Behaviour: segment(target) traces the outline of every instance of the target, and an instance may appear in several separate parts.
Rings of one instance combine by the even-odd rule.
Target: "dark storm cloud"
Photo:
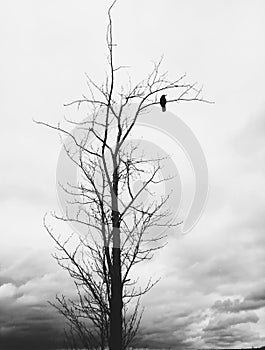
[[[170,327],[167,329],[154,329],[150,330],[146,329],[142,329],[142,331],[138,333],[136,340],[137,346],[141,347],[162,349],[170,347],[174,347],[174,349],[179,349],[188,348],[191,342],[186,341],[187,335],[184,329],[174,330]]]
[[[249,344],[253,341],[255,341],[260,338],[256,332],[252,332],[250,329],[246,328],[238,329],[240,328],[230,327],[231,328],[226,328],[215,330],[209,331],[205,331],[202,336],[203,340],[205,341],[206,345],[221,348],[225,348],[233,346],[236,347],[236,344],[240,344],[245,343]]]
[[[198,347],[198,339],[200,331],[200,323],[205,319],[205,315],[202,311],[177,313],[175,309],[175,313],[165,313],[157,316],[150,320],[148,315],[149,322],[141,327],[137,337],[137,343],[138,347],[157,348],[162,349],[171,347],[175,349],[192,348],[195,343]]]
[[[255,291],[251,293],[246,297],[246,301],[250,300],[255,301],[263,301],[264,303],[264,307],[265,305],[265,285],[264,288],[262,289],[263,290]]]
[[[246,296],[243,300],[236,299],[234,300],[228,299],[221,301],[216,301],[214,305],[213,304],[213,309],[219,312],[230,313],[237,313],[241,311],[254,310],[258,309],[263,308],[265,307],[265,288],[262,289],[258,291],[255,291]]]
[[[26,349],[30,350],[37,349],[48,349],[63,345],[62,336],[63,323],[59,316],[55,313],[53,309],[46,304],[40,304],[36,307],[22,305],[18,305],[13,298],[13,304],[10,299],[0,302],[0,310],[1,314],[0,319],[0,338],[5,346],[5,350],[10,349]]]
[[[56,293],[71,291],[71,285],[68,280],[51,265],[47,264],[43,267],[43,254],[31,254],[23,259],[14,260],[10,267],[3,263],[0,272],[0,349],[2,349],[1,344],[1,340],[4,345],[4,350],[11,350],[24,349],[31,350],[42,349],[49,350],[47,349],[63,348],[63,330],[65,323],[56,310],[48,304],[48,300],[54,301]]]

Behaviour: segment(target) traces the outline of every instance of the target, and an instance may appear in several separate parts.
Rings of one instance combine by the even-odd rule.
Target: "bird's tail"
[[[166,111],[166,107],[164,105],[162,108],[163,113],[164,112]]]

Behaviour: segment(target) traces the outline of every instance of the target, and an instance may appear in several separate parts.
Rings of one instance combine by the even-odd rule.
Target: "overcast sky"
[[[163,278],[142,302],[146,307],[139,336],[142,346],[182,348],[227,348],[265,345],[265,137],[265,103],[264,92],[265,70],[265,2],[261,0],[188,0],[151,0],[120,0],[113,11],[116,63],[131,66],[130,73],[136,81],[142,79],[150,69],[152,61],[164,54],[164,68],[174,77],[187,73],[191,81],[197,81],[204,85],[204,96],[214,101],[214,105],[194,103],[168,106],[169,111],[179,116],[195,134],[204,151],[209,171],[209,193],[207,205],[201,219],[192,231],[183,237],[170,235],[169,243],[145,271]],[[60,331],[62,327],[55,311],[47,304],[47,300],[53,300],[57,292],[72,294],[72,286],[66,274],[59,269],[51,256],[53,245],[42,226],[44,212],[58,208],[55,181],[57,161],[61,145],[57,134],[33,123],[32,118],[53,123],[62,120],[64,115],[71,116],[62,104],[81,96],[86,90],[85,72],[100,81],[104,76],[106,65],[105,35],[107,20],[106,12],[108,1],[74,0],[12,0],[0,2],[1,45],[0,66],[1,125],[0,216],[0,349],[56,349],[61,347]]]

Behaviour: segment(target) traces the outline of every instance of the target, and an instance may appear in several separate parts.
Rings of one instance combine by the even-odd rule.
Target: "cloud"
[[[265,308],[265,288],[260,289],[262,290],[254,291],[248,295],[242,300],[238,299],[232,300],[229,298],[222,301],[220,300],[216,301],[214,305],[213,304],[213,309],[219,312],[230,313],[237,313],[241,311],[254,310],[258,309]]]
[[[64,293],[72,297],[74,293],[74,289],[72,283],[66,274],[62,274],[60,270],[47,259],[44,254],[40,254],[31,253],[28,257],[14,259],[10,264],[2,264],[0,272],[0,280],[4,282],[0,286],[0,337],[5,345],[5,349],[47,349],[56,347],[60,348],[63,344],[63,329],[65,325],[65,321],[52,306],[48,305],[48,301],[54,301],[56,293]]]
[[[0,299],[12,298],[16,295],[17,291],[17,287],[11,283],[6,283],[0,286]]]
[[[63,341],[63,334],[64,320],[44,299],[47,294],[48,285],[42,286],[44,295],[38,294],[34,291],[27,293],[22,293],[23,285],[19,287],[12,286],[2,286],[0,301],[0,335],[1,341],[5,345],[5,349],[44,349],[48,349],[55,346],[62,347]],[[54,296],[50,294],[50,300],[54,300]]]
[[[258,333],[251,330],[247,323],[236,327],[227,327],[214,330],[210,331],[210,330],[204,332],[202,336],[206,346],[212,346],[220,348],[227,348],[247,347],[251,344],[256,344],[258,340],[260,345],[262,340],[262,339]]]
[[[30,295],[24,294],[16,300],[17,303],[23,305],[29,306],[30,305],[37,305],[39,304],[39,300],[37,296],[33,295]]]
[[[260,346],[262,343],[262,338],[259,331],[255,327],[258,323],[260,319],[258,315],[253,311],[242,309],[238,306],[242,303],[238,300],[233,300],[227,299],[223,301],[216,301],[212,307],[208,311],[208,321],[204,328],[202,329],[201,338],[206,345],[221,347],[246,347],[250,344]]]
[[[231,315],[222,314],[214,315],[213,319],[211,319],[208,325],[204,329],[204,331],[216,331],[224,329],[229,328],[232,326],[244,323],[257,323],[259,319],[257,315],[253,312],[246,312],[237,315],[229,314]]]
[[[212,306],[208,310],[208,318],[207,323],[203,329],[201,337],[206,345],[221,347],[247,347],[251,343],[252,345],[261,346],[264,339],[259,331],[263,326],[264,320],[262,320],[258,314],[259,310],[265,307],[264,298],[264,285],[260,283],[252,287],[253,291],[248,294],[243,298],[227,298],[223,300],[216,300]]]

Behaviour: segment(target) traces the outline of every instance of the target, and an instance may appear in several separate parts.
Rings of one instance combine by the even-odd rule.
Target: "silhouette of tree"
[[[86,349],[104,349],[107,345],[110,350],[121,350],[127,348],[136,335],[141,319],[143,311],[140,307],[140,298],[159,281],[150,279],[143,289],[138,283],[138,279],[134,279],[131,274],[134,267],[140,263],[151,259],[155,251],[163,247],[164,234],[150,235],[154,227],[170,227],[178,225],[166,206],[168,196],[154,198],[152,202],[147,203],[141,202],[141,195],[147,191],[150,185],[154,186],[164,181],[170,181],[170,177],[161,180],[158,176],[164,158],[147,159],[134,155],[138,147],[127,142],[129,135],[141,114],[148,111],[151,106],[159,105],[161,93],[172,91],[175,97],[166,101],[169,103],[188,101],[205,101],[201,96],[201,89],[197,89],[194,84],[185,84],[185,74],[172,81],[168,79],[167,73],[160,73],[162,60],[154,64],[152,71],[148,76],[134,86],[129,78],[129,87],[119,89],[116,83],[116,73],[126,66],[115,67],[113,55],[113,26],[111,12],[116,1],[108,9],[107,45],[109,74],[104,84],[100,85],[87,76],[87,81],[89,94],[67,104],[65,106],[87,104],[92,110],[90,119],[79,123],[67,120],[70,126],[76,125],[82,132],[82,137],[76,136],[60,125],[52,125],[39,121],[35,122],[49,127],[67,136],[68,142],[64,142],[64,149],[70,159],[76,166],[82,175],[82,180],[77,186],[72,184],[62,185],[63,190],[72,198],[68,205],[78,207],[74,215],[68,211],[63,216],[53,213],[53,217],[64,222],[73,223],[86,227],[88,233],[84,236],[76,232],[65,240],[55,234],[45,217],[44,226],[56,245],[58,252],[55,257],[59,265],[70,274],[76,285],[77,296],[76,300],[69,300],[64,295],[56,297],[58,303],[51,303],[68,321],[69,330],[65,337],[71,350],[80,346]],[[143,171],[146,177],[141,187],[136,192],[132,186],[132,179],[142,179]],[[73,249],[73,241],[77,236],[78,241]]]

